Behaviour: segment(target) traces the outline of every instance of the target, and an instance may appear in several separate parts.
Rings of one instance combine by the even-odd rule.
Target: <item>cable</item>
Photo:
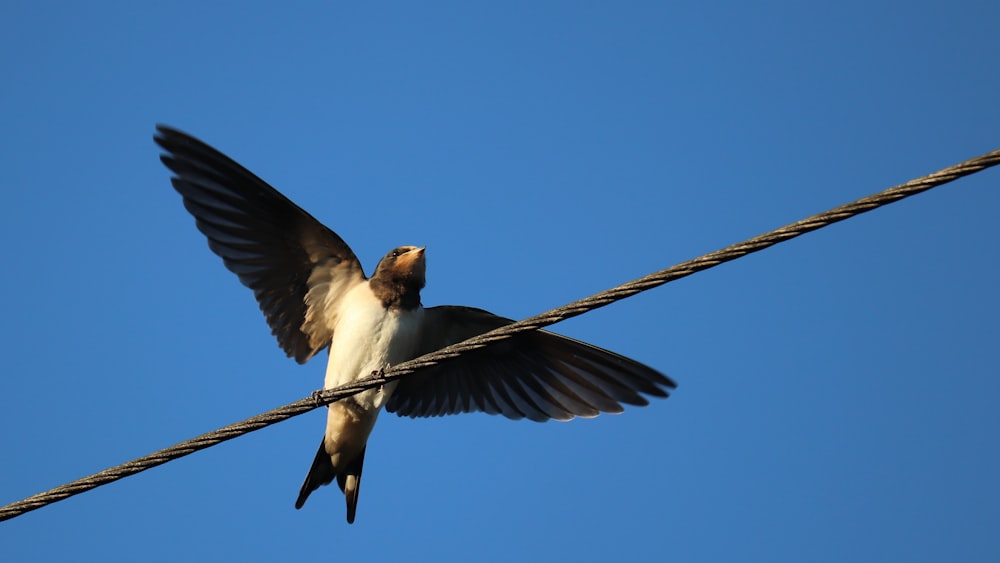
[[[383,373],[331,389],[244,420],[19,501],[0,507],[0,522],[83,492],[143,471],[309,411],[400,378],[419,370],[523,332],[534,330],[571,318],[639,293],[766,248],[801,235],[1000,164],[1000,149],[908,182],[685,262],[495,330],[387,369]]]

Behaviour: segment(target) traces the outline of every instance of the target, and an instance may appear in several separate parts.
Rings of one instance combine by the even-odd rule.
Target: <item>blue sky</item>
[[[380,255],[400,244],[428,245],[427,305],[465,303],[519,319],[1000,147],[1000,76],[990,67],[1000,54],[1000,6],[996,2],[922,3],[675,2],[341,3],[69,3],[52,5],[15,1],[0,6],[0,158],[4,179],[0,413],[4,465],[0,504],[14,501],[307,395],[322,384],[325,358],[300,367],[279,351],[251,295],[209,250],[171,187],[151,137],[157,121],[185,129],[237,159],[341,234],[370,272]],[[417,421],[382,415],[368,450],[356,525],[347,526],[340,492],[321,488],[300,512],[292,506],[324,426],[318,411],[0,524],[0,560],[360,560],[995,561],[1000,555],[1000,345],[1000,172],[994,169],[553,327],[670,373],[681,385],[672,398],[616,416],[543,425],[479,415]]]

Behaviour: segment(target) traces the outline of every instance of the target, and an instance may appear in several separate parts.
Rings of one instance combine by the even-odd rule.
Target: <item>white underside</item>
[[[357,284],[344,296],[339,307],[324,384],[324,388],[333,388],[367,376],[389,366],[398,364],[413,358],[424,312],[422,308],[409,311],[387,311],[373,294],[367,283]],[[342,467],[341,461],[346,463],[358,455],[367,441],[382,406],[386,403],[395,387],[394,382],[379,389],[369,390],[354,396],[352,402],[340,402],[329,405],[325,442],[327,450],[335,467]]]

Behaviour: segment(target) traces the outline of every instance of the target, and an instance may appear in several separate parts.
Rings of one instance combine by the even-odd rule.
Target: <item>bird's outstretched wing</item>
[[[194,137],[166,126],[158,125],[155,140],[165,152],[160,159],[175,175],[170,181],[183,198],[184,207],[195,217],[198,229],[207,236],[209,246],[254,294],[274,335],[286,354],[302,364],[331,343],[337,302],[347,289],[365,279],[361,264],[349,246],[337,235],[261,179],[225,155]]]
[[[535,331],[517,335],[509,339],[463,355],[403,378],[387,403],[386,409],[401,416],[426,417],[481,411],[514,419],[527,418],[536,421],[567,420],[577,417],[593,417],[602,412],[616,413],[623,411],[622,404],[645,405],[649,403],[643,395],[666,397],[676,385],[670,378],[640,363],[609,351],[546,331]],[[427,353],[514,322],[483,310],[466,307],[444,306],[425,309],[425,331],[417,354]]]

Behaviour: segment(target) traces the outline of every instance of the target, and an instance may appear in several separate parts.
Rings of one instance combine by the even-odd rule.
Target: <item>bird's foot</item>
[[[311,392],[311,397],[316,405],[317,406],[322,406],[322,402],[321,397],[324,389],[319,389]]]
[[[388,364],[376,371],[372,371],[371,374],[372,378],[379,377],[384,377],[386,368],[387,369],[392,367]],[[384,384],[378,387],[378,392],[382,392],[384,388]]]

